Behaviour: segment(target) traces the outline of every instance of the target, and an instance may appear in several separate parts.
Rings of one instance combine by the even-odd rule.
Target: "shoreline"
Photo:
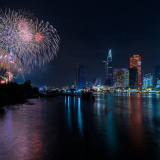
[[[34,98],[36,94],[37,96],[39,93],[39,91],[37,87],[33,87],[30,85],[30,81],[26,81],[24,84],[20,84],[14,83],[13,82],[8,84],[0,84],[0,112],[2,111],[4,106],[10,105],[19,104],[25,103],[28,98]]]

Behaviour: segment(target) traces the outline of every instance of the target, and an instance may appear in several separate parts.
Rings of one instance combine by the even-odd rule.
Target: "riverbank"
[[[27,81],[23,84],[18,84],[14,82],[13,84],[13,82],[8,84],[0,84],[0,111],[4,109],[2,108],[7,105],[16,104],[24,103],[25,102],[27,98],[31,98],[35,96],[33,95],[38,95],[38,92],[39,94],[38,88],[34,87],[31,86],[30,81]]]

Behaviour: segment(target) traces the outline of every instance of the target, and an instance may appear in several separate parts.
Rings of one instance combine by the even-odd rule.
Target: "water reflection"
[[[70,129],[72,128],[72,123],[76,124],[75,121],[77,118],[77,127],[79,131],[79,133],[82,137],[83,135],[83,121],[82,117],[81,104],[81,98],[75,98],[75,97],[73,98],[69,96],[66,97],[65,95],[65,109],[66,107],[65,111],[67,112],[66,120],[67,118],[67,123]],[[71,108],[72,103],[70,102],[73,102],[73,108]],[[73,114],[77,114],[76,117],[74,117],[75,115]],[[74,127],[76,127],[75,125]]]
[[[94,104],[94,109],[95,113],[99,114],[100,116],[100,111],[101,107],[100,109],[101,104],[100,93],[97,93],[96,100],[96,102]]]
[[[79,131],[81,136],[83,136],[83,128],[82,119],[81,106],[81,98],[78,98],[78,125]]]
[[[114,154],[115,152],[118,148],[117,134],[115,126],[115,123],[113,117],[113,112],[109,112],[107,115],[107,119],[106,132],[106,138],[109,150],[109,151],[112,155],[113,152]]]
[[[106,100],[105,96],[105,92],[104,91],[102,98],[103,96],[103,114],[105,117],[106,111],[106,107],[105,102],[106,104],[105,100]]]
[[[67,96],[63,97],[58,97],[54,99],[41,99],[33,100],[36,105],[23,105],[17,109],[7,108],[5,114],[0,115],[0,159],[10,159],[14,160],[21,159],[26,160],[35,159],[39,160],[44,159],[83,159],[86,157],[92,159],[118,159],[125,159],[126,153],[130,154],[131,159],[138,157],[141,153],[141,159],[146,159],[152,157],[156,159],[160,158],[160,98],[160,94],[120,93],[113,94],[111,93],[99,93],[95,95],[95,100],[85,100],[80,98]]]
[[[74,109],[75,107],[75,100],[76,98],[74,96]]]
[[[68,122],[70,129],[71,127],[71,117],[70,104],[70,96],[68,96]]]
[[[130,94],[132,93],[118,93],[116,94],[105,93],[101,94],[96,94],[96,100],[94,104],[94,112],[95,112],[99,115],[101,115],[101,118],[97,117],[98,124],[97,128],[101,128],[104,127],[103,130],[105,132],[106,136],[105,140],[107,145],[109,149],[108,149],[110,153],[114,153],[118,150],[120,142],[121,143],[122,143],[120,139],[117,138],[122,134],[118,132],[121,130],[116,127],[120,126],[125,130],[120,132],[129,133],[127,138],[126,136],[125,144],[126,143],[132,144],[132,147],[137,150],[146,150],[146,148],[147,138],[146,133],[148,129],[150,132],[153,132],[153,127],[157,127],[158,126],[153,126],[154,122],[155,117],[160,120],[160,110],[159,112],[160,107],[158,107],[160,103],[160,96],[155,94],[146,94],[144,95],[140,93]],[[102,124],[105,119],[106,119],[106,126],[102,125]],[[146,129],[147,126],[147,130]]]
[[[130,132],[131,140],[134,146],[138,149],[144,149],[144,141],[145,137],[144,130],[144,126],[142,117],[143,113],[142,98],[142,94],[138,93],[137,96],[138,98],[131,96],[129,96],[128,109],[129,107],[129,122]]]
[[[26,160],[33,159],[43,159],[43,145],[40,133],[40,128],[37,128],[40,122],[38,108],[39,108],[38,103],[34,106],[35,108],[35,113],[34,111],[32,115],[29,115],[26,109],[28,108],[23,108],[23,105],[21,106],[22,108],[16,110],[16,109],[9,108],[4,118],[4,119],[3,123],[1,120],[0,133],[0,159],[8,159],[17,160],[22,159]],[[20,112],[19,114],[19,110],[21,110]]]

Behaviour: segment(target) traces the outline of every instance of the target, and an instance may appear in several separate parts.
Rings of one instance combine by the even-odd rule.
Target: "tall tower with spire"
[[[105,72],[106,76],[106,85],[111,86],[113,85],[113,74],[112,59],[112,53],[111,48],[108,53],[107,60],[102,62],[105,62],[105,71],[106,73]]]

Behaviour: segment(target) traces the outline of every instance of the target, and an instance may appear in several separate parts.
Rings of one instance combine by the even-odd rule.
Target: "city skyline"
[[[106,77],[107,73],[106,70],[107,72],[107,67],[108,61],[104,61],[102,62],[105,62],[104,71],[104,75],[102,76],[97,75],[97,78],[98,76],[101,80],[101,77],[105,76],[104,77],[106,78],[102,79],[102,85],[107,85],[105,84],[107,79]],[[130,61],[129,59],[127,63],[129,62],[129,67],[127,68],[128,67],[122,68],[124,67],[120,67],[117,69],[128,69],[128,70],[133,67],[134,69],[135,67],[135,65],[132,66],[131,64],[131,58],[135,56],[140,56],[138,55],[132,55],[129,57]],[[140,80],[136,80],[139,81],[136,83],[141,82],[140,85],[137,84],[137,85],[136,89],[138,86],[141,87],[142,87],[143,83],[143,76],[142,74],[144,73],[144,70],[142,70],[140,67],[140,76],[139,74]],[[70,86],[74,84],[75,81],[77,81],[77,68],[75,74],[76,76],[74,77],[76,77],[73,81],[66,85],[66,86]],[[154,78],[153,79],[153,83],[156,83],[154,77],[155,79],[155,68],[156,66],[160,66],[160,65],[155,65],[154,68],[154,70],[152,74]],[[96,77],[93,77],[93,79],[89,80],[85,78],[86,80],[84,81],[89,82],[91,83],[94,79]],[[111,51],[111,49],[109,49],[109,50],[106,57],[107,57],[107,60],[108,60],[109,54]],[[111,67],[112,65],[112,70],[116,69],[118,68],[115,68],[112,64]],[[77,63],[76,64],[77,67],[77,64],[85,66],[83,64]],[[111,86],[115,85],[114,84],[112,81],[112,85],[108,85]],[[141,62],[141,55],[140,57],[140,64]],[[112,55],[111,57],[111,63],[112,61]],[[87,76],[85,72],[85,77],[87,77]],[[60,86],[60,88],[65,86],[63,85],[64,86]],[[138,73],[138,69],[137,67],[137,71]],[[145,72],[147,75],[147,71]],[[112,77],[113,79],[113,75],[112,73]],[[86,71],[86,66],[85,69]],[[143,71],[143,72],[143,73],[141,72]],[[57,87],[56,85],[55,87]],[[140,65],[141,67],[141,64]],[[109,74],[110,76],[110,73]]]
[[[65,86],[74,83],[76,74],[75,71],[75,66],[77,62],[86,66],[86,80],[92,81],[94,77],[100,77],[104,83],[105,76],[105,72],[103,60],[105,59],[109,49],[112,48],[113,62],[114,68],[129,68],[129,63],[128,59],[135,54],[140,54],[143,60],[142,67],[142,73],[154,73],[155,64],[160,64],[159,56],[160,50],[160,20],[159,22],[160,12],[158,6],[160,2],[152,3],[144,1],[145,3],[137,1],[104,1],[106,0],[98,1],[72,1],[74,0],[66,1],[62,0],[58,1],[50,1],[46,0],[45,2],[41,1],[39,3],[29,0],[25,2],[19,1],[12,2],[11,0],[6,0],[1,3],[2,10],[6,7],[16,10],[26,8],[26,10],[30,10],[33,14],[46,22],[49,21],[56,28],[58,33],[61,38],[60,43],[60,48],[57,55],[52,62],[40,68],[35,68],[29,75],[25,75],[25,80],[30,79],[33,85],[39,86],[46,85],[51,85],[57,87]]]
[[[105,64],[104,69],[105,71],[104,76],[105,74],[105,79],[103,83],[101,85],[118,87],[127,87],[136,88],[134,89],[141,87],[139,88],[143,88],[144,83],[144,79],[146,75],[148,75],[149,74],[142,75],[141,63],[142,63],[141,59],[141,55],[132,55],[129,60],[130,66],[127,68],[116,68],[113,66],[112,65],[112,53],[110,48],[107,55],[107,60],[102,62],[106,63]],[[86,68],[83,64],[77,63],[76,66],[76,77],[74,83],[67,85],[68,86],[72,87],[75,83],[76,85],[74,86],[78,89],[83,89],[87,87],[87,84],[88,82],[93,85],[94,85],[95,77],[90,81],[87,80],[86,77]],[[156,71],[156,67],[159,67],[160,65],[155,65],[155,75],[153,72],[152,74],[153,78],[152,79],[153,83],[151,87],[156,87]],[[123,77],[122,82],[121,80],[116,82],[116,80],[114,80],[114,71],[119,72],[118,80],[119,78],[119,77]],[[112,84],[106,84],[107,80],[108,77],[108,79],[112,78],[113,80]],[[137,81],[135,75],[132,75],[133,74],[135,74],[134,71],[135,73],[134,69],[138,70],[137,71]],[[126,77],[126,73],[119,73],[124,71],[127,71],[127,75]],[[160,70],[157,70],[157,74],[159,75],[160,74]],[[111,72],[111,71],[108,70],[110,66],[111,70],[112,68],[112,75]],[[101,79],[98,75],[98,79],[99,77],[101,82]],[[124,85],[120,85],[121,82]],[[130,80],[132,81],[130,85]],[[65,87],[64,85],[62,88]],[[130,75],[130,73],[131,74],[131,78]],[[112,77],[110,77],[111,74]],[[149,75],[151,74],[150,72]],[[158,79],[159,81],[159,76]],[[127,80],[127,82],[125,81]],[[93,84],[92,82],[93,80]],[[84,87],[85,85],[86,87]],[[84,76],[81,76],[82,75]],[[127,79],[126,78],[127,76]],[[84,82],[81,82],[82,81]]]

